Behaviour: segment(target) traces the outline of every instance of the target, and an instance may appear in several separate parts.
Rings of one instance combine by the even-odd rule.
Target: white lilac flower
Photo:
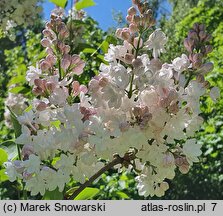
[[[187,70],[190,65],[190,62],[187,56],[188,55],[182,54],[181,57],[179,57],[175,58],[172,62],[174,70],[175,70],[179,73],[184,72],[182,71]]]
[[[165,51],[164,45],[167,43],[167,38],[165,34],[160,30],[162,29],[156,29],[149,37],[149,39],[145,42],[146,48],[150,49],[148,50],[153,50],[153,56],[155,59],[159,57],[160,53],[166,52]]]
[[[213,101],[214,102],[218,101],[217,100],[220,96],[220,91],[218,87],[213,87],[212,89],[211,87],[210,96]]]
[[[39,78],[42,73],[41,68],[40,70],[38,65],[37,63],[36,67],[32,66],[29,67],[29,69],[26,74],[26,79],[32,87],[34,85],[34,81],[35,79],[39,79]]]
[[[37,175],[40,171],[40,164],[41,162],[39,157],[33,154],[29,156],[29,159],[23,162],[24,164],[25,170],[29,173],[37,173]]]
[[[21,180],[22,176],[21,173],[18,172],[14,164],[15,163],[8,161],[10,162],[5,162],[4,165],[6,169],[5,173],[8,175],[10,181],[12,182],[16,180],[18,178],[20,178]]]
[[[199,162],[198,156],[200,156],[202,152],[200,148],[201,148],[201,145],[196,143],[196,139],[190,139],[186,141],[184,145],[183,143],[183,153],[184,153],[186,157],[188,162],[192,165],[194,161],[195,162]]]

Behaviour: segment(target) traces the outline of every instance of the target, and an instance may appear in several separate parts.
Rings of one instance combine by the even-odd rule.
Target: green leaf
[[[117,44],[117,40],[114,36],[110,35],[109,35],[106,37],[106,41],[110,44],[118,45]]]
[[[51,2],[60,7],[65,8],[66,4],[67,4],[67,0],[48,0]]]
[[[92,188],[88,187],[86,188],[79,194],[78,195],[74,200],[87,200],[91,199],[97,195],[100,191],[100,190],[96,188]]]
[[[1,169],[0,172],[0,183],[8,180],[9,178],[8,177],[5,173],[5,169]]]
[[[23,86],[19,86],[15,87],[8,91],[15,94],[22,93],[20,94],[25,94],[31,91],[30,90],[30,89]]]
[[[107,53],[109,46],[109,44],[105,39],[100,46],[100,47],[103,52],[103,53]]]
[[[13,127],[15,131],[15,136],[16,138],[20,136],[22,132],[21,130],[21,126],[18,121],[16,116],[15,115],[12,111],[10,111],[11,115],[9,116],[11,116],[11,120],[13,125]]]
[[[8,160],[8,155],[6,151],[4,149],[0,148],[0,166],[5,162]]]
[[[121,198],[124,199],[129,199],[129,197],[126,193],[119,191],[115,193]]]
[[[46,191],[42,199],[43,200],[62,200],[63,198],[63,193],[58,190],[58,188],[54,189],[56,190],[50,191]]]
[[[10,160],[14,160],[18,155],[17,145],[16,144],[11,142],[12,143],[7,146],[8,145],[2,145],[2,147],[8,154],[8,159]]]
[[[31,111],[33,107],[34,106],[30,105],[23,111],[27,112]]]
[[[86,53],[95,53],[97,50],[93,48],[86,48],[81,52]]]
[[[21,92],[24,88],[23,86],[19,86],[15,87],[9,90],[9,92],[16,94]]]
[[[84,8],[90,7],[96,5],[96,3],[92,0],[82,0],[78,1],[75,5],[76,10],[80,10]]]
[[[14,77],[9,81],[8,86],[10,86],[14,84],[20,83],[24,83],[25,81],[25,76],[22,75]]]
[[[1,143],[0,142],[0,146],[5,146],[14,145],[15,144],[14,140],[15,141],[14,139],[10,140],[7,140]]]

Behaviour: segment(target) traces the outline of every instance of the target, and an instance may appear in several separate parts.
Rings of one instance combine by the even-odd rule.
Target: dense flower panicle
[[[54,12],[51,16],[51,21],[46,24],[46,28],[43,32],[44,38],[41,43],[46,49],[47,57],[41,60],[36,68],[30,67],[27,73],[26,79],[33,88],[33,93],[39,97],[32,102],[32,110],[17,118],[22,126],[22,133],[15,142],[22,145],[22,160],[18,165],[13,162],[6,162],[6,171],[11,181],[22,177],[26,184],[26,188],[33,196],[39,193],[44,194],[46,190],[54,190],[57,186],[62,192],[64,187],[70,180],[71,176],[76,180],[82,183],[103,167],[104,163],[99,160],[112,160],[115,154],[125,158],[129,155],[135,155],[126,159],[121,166],[132,170],[138,174],[136,178],[139,194],[145,196],[163,196],[169,186],[165,179],[173,179],[177,168],[183,173],[187,173],[194,162],[198,162],[198,158],[201,154],[200,145],[192,138],[202,123],[199,105],[200,97],[205,94],[208,84],[205,80],[203,74],[198,71],[205,63],[203,58],[202,63],[198,68],[199,57],[191,53],[189,57],[185,54],[173,60],[171,64],[162,63],[158,56],[164,51],[167,38],[159,28],[146,39],[142,36],[154,23],[151,11],[146,3],[142,3],[138,0],[134,0],[133,5],[128,11],[127,19],[129,23],[129,27],[117,30],[117,36],[124,41],[122,45],[111,45],[105,57],[109,64],[100,66],[100,73],[91,79],[87,88],[74,79],[74,75],[80,75],[83,71],[84,63],[79,56],[69,54],[69,46],[65,44],[69,32],[60,15]],[[218,89],[213,87],[210,94],[215,102],[219,94]],[[152,60],[148,55],[142,52],[152,50]],[[80,103],[73,103],[76,96],[80,99]],[[188,50],[193,53],[193,43]],[[199,31],[204,29],[200,26]],[[49,163],[45,164],[46,159]]]

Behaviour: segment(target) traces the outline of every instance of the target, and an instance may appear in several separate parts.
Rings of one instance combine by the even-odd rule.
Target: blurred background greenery
[[[148,0],[158,20],[156,27],[160,27],[168,35],[168,40],[166,51],[162,56],[162,60],[170,62],[176,57],[186,52],[183,45],[183,40],[186,36],[188,31],[195,22],[204,23],[208,31],[212,36],[213,51],[208,57],[215,65],[214,71],[206,77],[211,84],[220,88],[222,96],[223,82],[223,5],[222,0],[168,0],[172,10],[166,10],[163,7],[165,0]],[[162,199],[223,199],[223,97],[215,104],[211,101],[209,97],[202,97],[201,106],[203,113],[204,122],[203,126],[196,136],[198,142],[202,144],[203,155],[200,157],[201,162],[194,165],[188,174],[184,175],[177,172],[174,180],[169,181],[170,188]],[[1,86],[0,93],[0,148],[5,149],[8,153],[8,157],[12,158],[16,157],[16,147],[13,142],[14,136],[12,129],[6,127],[4,119],[5,106],[4,101],[7,96],[9,91],[14,94],[23,94],[27,99],[32,98],[31,90],[25,81],[25,76],[28,66],[35,65],[38,60],[42,58],[45,54],[40,44],[41,35],[40,32],[44,29],[44,24],[40,16],[35,26],[25,29],[17,27],[16,41],[11,41],[7,38],[0,38],[0,82]],[[82,58],[88,60],[85,68],[85,72],[78,78],[80,82],[87,83],[91,77],[97,74],[100,63],[104,62],[103,54],[107,52],[109,43],[119,43],[114,36],[115,29],[111,27],[107,32],[99,28],[98,23],[90,17],[84,19],[71,21],[74,28],[73,42],[78,45],[72,46],[72,53],[81,53]],[[134,174],[126,172],[118,175],[113,169],[102,176],[100,180],[92,186],[101,190],[93,199],[159,199],[155,197],[149,198],[143,198],[138,195],[135,185]],[[17,182],[12,183],[8,181],[7,177],[4,173],[4,168],[1,162],[1,159],[4,155],[0,152],[0,199],[20,199],[21,184]],[[125,26],[124,15],[120,12],[114,12],[114,16],[118,26]],[[33,197],[37,199],[40,197]]]

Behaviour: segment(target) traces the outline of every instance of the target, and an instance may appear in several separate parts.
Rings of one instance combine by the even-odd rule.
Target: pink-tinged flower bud
[[[46,53],[49,54],[53,55],[54,53],[53,54],[53,49],[49,47],[46,48]]]
[[[78,92],[79,90],[80,85],[78,81],[73,81],[72,86],[74,92]]]
[[[161,98],[159,101],[159,106],[163,108],[165,108],[169,106],[169,102],[168,98]]]
[[[69,45],[65,45],[64,49],[63,50],[63,54],[68,54],[70,51],[70,46]]]
[[[126,17],[126,21],[130,23],[132,22],[132,16],[128,15]]]
[[[127,31],[122,31],[121,34],[121,38],[124,40],[128,40],[130,37],[130,33]]]
[[[142,60],[139,58],[135,59],[133,59],[132,63],[133,67],[137,69],[143,66]]]
[[[57,30],[59,33],[67,31],[67,27],[66,27],[65,23],[61,22],[61,21],[60,19],[57,27]]]
[[[200,31],[199,34],[200,39],[203,40],[207,37],[207,33],[206,35],[205,31]]]
[[[40,69],[43,71],[47,71],[51,66],[48,62],[44,60],[45,61],[41,61],[40,65]]]
[[[140,41],[139,42],[139,37],[135,37],[137,38],[134,38],[134,47],[139,48],[141,48],[143,45],[143,41],[140,37]]]
[[[193,28],[197,33],[199,30],[199,24],[198,23],[194,23]]]
[[[22,149],[21,154],[26,161],[32,153],[33,155],[34,153],[34,149],[32,145],[28,144],[25,144],[27,145],[24,145]]]
[[[165,154],[163,158],[163,163],[164,167],[166,167],[171,166],[175,164],[175,159],[172,153],[169,152],[165,153]]]
[[[144,14],[143,18],[142,19],[142,25],[145,26],[150,23],[151,19],[151,15],[149,14]]]
[[[46,29],[45,28],[42,32],[45,37],[51,37],[52,36],[52,32],[50,30]]]
[[[99,81],[95,79],[91,79],[88,85],[89,91],[93,92],[97,92],[99,90],[100,86],[99,85]]]
[[[47,82],[46,85],[47,90],[51,92],[53,92],[56,87],[56,84],[53,82]]]
[[[136,14],[137,12],[136,8],[133,6],[129,8],[127,13],[129,13],[127,14],[131,16]]]
[[[119,27],[116,31],[116,33],[115,33],[118,38],[122,37],[121,36],[122,29],[120,28]]]
[[[131,33],[133,33],[138,32],[138,28],[136,24],[132,23],[129,25],[129,29]]]
[[[141,116],[142,114],[142,109],[139,107],[134,107],[132,110],[133,115],[137,118]]]
[[[207,81],[206,80],[203,84],[203,87],[207,89],[210,88],[210,83]]]
[[[213,51],[213,47],[211,45],[207,45],[206,47],[205,45],[205,54],[211,53]]]
[[[64,39],[69,37],[69,31],[65,31],[61,33],[60,32],[60,37],[62,37]]]
[[[61,67],[66,71],[69,67],[71,63],[72,59],[72,58],[69,54],[65,54],[62,59],[61,63]]]
[[[72,70],[76,75],[79,75],[83,73],[83,70],[85,66],[85,62],[81,60],[79,56],[77,55],[73,55],[72,58],[72,63],[70,64],[74,65],[74,66]]]
[[[187,50],[188,52],[192,52],[194,45],[194,40],[190,39],[191,38],[186,38],[184,41],[184,46]]]
[[[47,104],[45,102],[41,101],[37,104],[36,109],[38,111],[42,111],[46,109],[47,108]]]
[[[203,54],[199,53],[195,53],[197,54],[192,55],[192,62],[193,60],[192,64],[194,68],[198,68],[201,67],[202,64]]]
[[[51,45],[50,41],[47,39],[45,38],[41,40],[41,45],[44,47],[50,47]]]
[[[175,163],[178,167],[179,166],[183,165],[184,161],[183,157],[179,157],[175,158]]]
[[[158,59],[151,59],[150,63],[152,70],[157,71],[161,69],[162,67],[162,62]]]
[[[179,105],[177,103],[171,102],[170,106],[168,107],[168,111],[171,113],[176,114],[179,110]]]
[[[198,29],[199,27],[199,31],[205,31],[205,25],[203,24],[199,24]]]
[[[58,40],[57,45],[61,52],[63,52],[65,46],[64,42],[60,41],[59,42]]]
[[[137,15],[133,15],[132,20],[137,26],[139,24],[141,20],[139,16]]]
[[[43,83],[41,79],[35,79],[34,82],[35,85],[42,88],[43,87]]]
[[[166,182],[161,182],[160,185],[161,190],[163,191],[167,191],[169,188],[169,184]]]
[[[124,57],[124,61],[128,64],[132,64],[132,62],[134,58],[134,56],[132,54],[126,53]]]
[[[108,84],[108,79],[104,77],[100,78],[99,82],[99,86],[104,87]]]
[[[82,91],[85,95],[88,91],[88,88],[84,85],[80,85],[79,89],[81,93]]]
[[[198,73],[201,73],[203,75],[207,74],[207,73],[212,71],[214,68],[214,66],[212,62],[209,62],[204,64],[199,68]]]
[[[132,0],[132,3],[136,5],[140,4],[139,3],[139,0]]]
[[[183,174],[184,174],[188,173],[190,168],[189,165],[182,164],[184,165],[179,166],[179,171]]]
[[[188,38],[195,40],[193,41],[198,41],[199,39],[197,33],[194,31],[190,31],[188,35]]]
[[[34,95],[35,93],[36,96],[44,94],[43,93],[43,92],[42,88],[41,88],[37,86],[35,86],[32,91]]]
[[[54,55],[50,54],[48,54],[46,58],[46,61],[50,64],[51,68],[56,62],[56,57]]]
[[[202,74],[198,74],[196,77],[196,81],[199,83],[203,83],[205,80],[204,76]]]

